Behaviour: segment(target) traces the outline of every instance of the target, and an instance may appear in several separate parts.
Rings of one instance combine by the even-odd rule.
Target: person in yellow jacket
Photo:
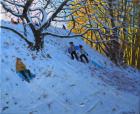
[[[22,75],[28,82],[30,82],[29,78],[31,78],[31,75],[30,70],[26,69],[26,66],[25,65],[20,58],[17,58],[16,61],[16,71]]]

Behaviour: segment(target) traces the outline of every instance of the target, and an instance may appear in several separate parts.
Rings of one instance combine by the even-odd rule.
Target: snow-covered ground
[[[25,42],[21,40],[19,36],[12,32],[11,31],[2,29],[1,32],[1,51],[0,55],[1,59],[0,85],[1,91],[0,96],[1,94],[1,102],[0,106],[1,114],[140,114],[139,105],[140,101],[139,97],[140,93],[140,71],[133,68],[119,68],[112,63],[109,59],[100,54],[96,50],[92,49],[79,38],[65,39],[56,38],[51,36],[47,36],[45,40],[45,47],[43,51],[38,53],[28,50]],[[73,41],[76,45],[83,44],[90,60],[90,64],[85,64],[75,60],[71,60],[69,55],[66,51],[70,41]],[[20,57],[26,65],[28,69],[30,69],[32,73],[36,74],[35,78],[31,80],[31,84],[21,80],[21,79],[17,74],[15,68],[16,57]],[[9,26],[18,30],[21,32],[23,31],[21,25],[13,25],[7,22],[2,21],[1,25]],[[55,28],[51,28],[50,31],[58,32],[64,34],[66,34],[64,30]],[[32,39],[32,34],[27,35]],[[94,63],[98,64],[96,67]],[[102,68],[98,67],[99,64]]]

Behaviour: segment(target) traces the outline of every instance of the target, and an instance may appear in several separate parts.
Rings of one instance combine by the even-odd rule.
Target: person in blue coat
[[[79,59],[77,53],[76,52],[76,48],[73,42],[68,43],[70,44],[70,48],[69,46],[68,51],[71,55],[72,60],[73,59],[76,58],[77,61]]]

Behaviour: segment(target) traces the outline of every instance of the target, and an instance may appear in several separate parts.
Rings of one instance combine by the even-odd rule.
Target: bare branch
[[[48,20],[44,25],[43,24],[41,28],[39,29],[42,30],[45,28],[49,27],[51,22],[57,15],[67,3],[68,1],[69,3],[69,0],[65,0],[57,9]]]
[[[11,31],[15,33],[19,36],[25,41],[27,41],[25,42],[29,45],[33,43],[28,40],[27,39],[27,38],[16,30],[9,27],[4,26],[0,26],[0,28],[6,29]]]
[[[96,28],[90,28],[88,29],[82,33],[81,34],[71,35],[67,36],[69,35],[61,35],[55,34],[50,32],[42,33],[42,35],[51,35],[56,37],[65,38],[69,38],[80,37],[87,33],[87,32],[91,30],[94,31],[98,31],[100,29]]]

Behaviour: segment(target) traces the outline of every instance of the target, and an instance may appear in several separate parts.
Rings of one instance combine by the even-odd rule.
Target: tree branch
[[[67,3],[68,1],[69,3],[69,0],[65,0],[56,10],[48,20],[43,26],[42,24],[42,27],[40,29],[41,31],[45,28],[49,27],[51,22],[57,15]]]
[[[80,34],[72,35],[65,35],[67,36],[63,35],[60,35],[48,32],[44,33],[41,34],[43,35],[51,35],[57,37],[65,38],[69,38],[80,37],[87,33],[87,32],[91,30],[96,31],[100,30],[97,28],[90,28],[88,29],[84,32]]]
[[[29,45],[30,45],[33,43],[31,42],[29,40],[28,41],[26,37],[17,31],[9,27],[4,26],[0,26],[0,28],[6,29],[11,31],[15,33],[19,36]]]

